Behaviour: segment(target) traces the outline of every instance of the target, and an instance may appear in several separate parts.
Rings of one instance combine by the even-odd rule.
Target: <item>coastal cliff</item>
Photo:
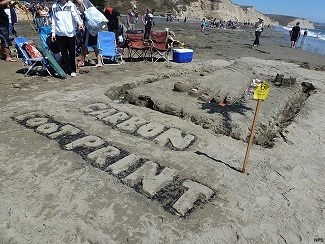
[[[315,28],[314,23],[311,22],[305,19],[304,19],[297,17],[292,16],[288,16],[273,14],[267,14],[267,16],[274,20],[279,22],[280,25],[284,26],[293,27],[298,22],[300,22],[300,27],[302,28],[313,29]]]
[[[273,20],[265,15],[255,10],[254,6],[241,6],[233,4],[230,0],[201,0],[195,1],[190,3],[189,5],[185,6],[185,10],[181,11],[181,16],[186,16],[190,18],[195,18],[200,19],[204,17],[211,18],[216,18],[220,20],[228,21],[229,20],[243,22],[254,23],[260,18],[264,19],[264,23],[268,25],[268,24],[273,25],[278,25],[278,22]]]
[[[296,25],[297,22],[300,22],[300,27],[302,28],[311,29],[315,29],[315,27],[313,23],[309,22],[310,21],[303,19],[298,19],[300,18],[296,19],[292,21],[287,24],[288,27],[292,27]]]

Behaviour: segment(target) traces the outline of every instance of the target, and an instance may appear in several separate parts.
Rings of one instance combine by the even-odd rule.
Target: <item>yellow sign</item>
[[[270,85],[266,82],[262,82],[262,83],[258,85],[255,89],[253,98],[256,100],[266,100],[268,97],[270,89]]]

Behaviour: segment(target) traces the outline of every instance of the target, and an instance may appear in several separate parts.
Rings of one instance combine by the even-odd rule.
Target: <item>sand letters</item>
[[[149,140],[152,140],[162,146],[170,145],[170,148],[174,150],[183,150],[187,148],[195,141],[195,137],[190,134],[186,134],[180,130],[175,128],[168,128],[163,125],[159,123],[153,122],[149,122],[144,119],[140,117],[130,115],[122,111],[112,108],[108,105],[104,103],[94,103],[81,108],[80,110],[84,113],[95,117],[106,124],[116,128],[121,131],[128,133],[134,134]]]
[[[215,191],[208,187],[194,180],[184,179],[178,176],[177,170],[161,165],[158,163],[145,159],[138,155],[117,147],[110,142],[94,135],[87,135],[80,129],[73,125],[60,122],[55,120],[49,116],[36,112],[32,112],[12,117],[14,120],[25,127],[32,129],[36,132],[45,136],[50,139],[56,140],[62,149],[72,151],[79,155],[93,166],[118,178],[122,183],[127,185],[148,198],[158,201],[167,212],[184,217],[189,215],[196,207],[205,203],[215,195]],[[164,141],[170,137],[170,130],[174,128],[168,129],[166,135],[162,134],[157,136],[157,131],[161,132],[161,125],[150,123],[144,124],[145,121],[134,117],[129,118],[129,116],[122,112],[117,112],[111,113],[106,107],[105,110],[97,110],[96,113],[100,118],[105,118],[111,121],[120,121],[116,118],[125,118],[123,123],[119,124],[119,128],[130,128],[131,131],[140,130],[139,134],[146,135],[155,135],[157,140]],[[116,115],[115,117],[101,116],[109,114]],[[94,112],[93,106],[87,107]],[[84,108],[85,112],[90,113],[92,112]],[[141,125],[140,129],[135,125]],[[124,121],[127,118],[129,122]],[[172,145],[181,145],[176,143]],[[103,104],[97,106],[104,106]]]

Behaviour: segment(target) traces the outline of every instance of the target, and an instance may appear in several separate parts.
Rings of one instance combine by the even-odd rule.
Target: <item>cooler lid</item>
[[[193,50],[191,49],[173,49],[174,52],[181,53],[186,53],[193,52]]]

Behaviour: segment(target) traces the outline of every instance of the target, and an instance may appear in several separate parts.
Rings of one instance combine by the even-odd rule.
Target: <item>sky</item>
[[[299,17],[306,19],[313,22],[318,22],[325,23],[325,0],[230,0],[234,3],[238,5],[254,6],[257,11],[267,14],[276,14],[292,16]]]

